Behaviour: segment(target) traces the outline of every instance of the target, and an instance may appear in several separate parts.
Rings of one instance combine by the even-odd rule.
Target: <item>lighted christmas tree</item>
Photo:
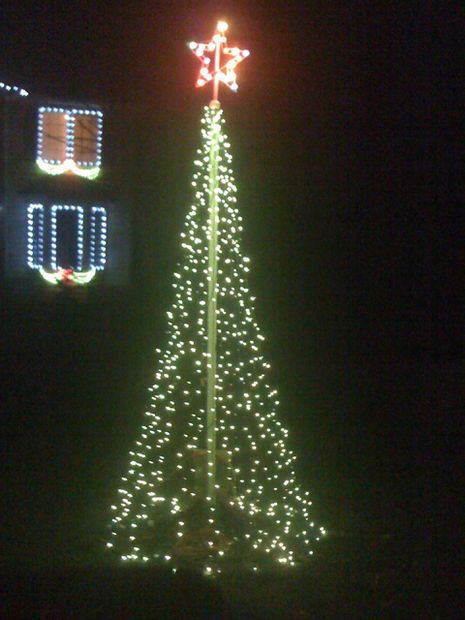
[[[198,87],[212,81],[214,95],[202,118],[202,142],[194,162],[193,201],[181,235],[182,256],[174,276],[174,301],[168,313],[167,345],[157,352],[159,359],[142,430],[131,451],[129,469],[122,482],[117,503],[112,508],[111,536],[107,545],[126,561],[161,562],[172,566],[195,565],[212,574],[227,566],[246,566],[256,570],[276,562],[292,566],[313,552],[313,544],[324,531],[311,521],[309,494],[298,485],[294,470],[295,456],[286,444],[287,432],[275,414],[279,404],[276,390],[267,383],[269,367],[260,350],[264,338],[254,318],[254,301],[247,284],[249,260],[241,250],[242,219],[237,208],[231,157],[218,95],[220,81],[237,90],[235,68],[250,52],[226,46],[226,24],[220,21],[211,42],[189,45],[202,63]],[[209,51],[214,58],[210,69]]]

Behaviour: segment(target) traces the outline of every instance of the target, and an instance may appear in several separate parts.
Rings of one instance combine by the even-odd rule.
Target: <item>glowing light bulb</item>
[[[218,32],[223,33],[228,29],[228,25],[227,22],[223,21],[219,21],[217,25],[217,28]]]

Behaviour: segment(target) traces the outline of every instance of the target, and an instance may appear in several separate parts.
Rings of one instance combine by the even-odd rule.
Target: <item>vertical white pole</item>
[[[216,498],[216,374],[217,304],[217,249],[218,227],[218,157],[221,127],[217,119],[218,115],[214,114],[212,118],[210,129],[210,156],[209,163],[210,167],[209,184],[209,251],[208,274],[208,338],[207,351],[208,355],[207,380],[207,496],[214,506]],[[216,104],[213,109],[219,109]]]
[[[210,168],[209,181],[209,234],[208,291],[208,321],[207,332],[208,336],[207,351],[208,356],[207,363],[207,495],[214,507],[216,500],[216,369],[217,305],[216,293],[217,278],[218,194],[218,162],[219,140],[221,129],[220,124],[216,122],[217,114],[212,116],[210,130],[210,151],[209,164]],[[212,110],[217,110],[221,107],[218,100],[219,92],[219,77],[222,37],[217,30],[214,66],[213,99],[209,105]]]
[[[216,102],[218,101],[219,93],[219,75],[220,65],[221,47],[221,43],[222,35],[217,31],[215,35],[216,39],[215,55],[214,66],[214,71],[213,94],[213,101]]]

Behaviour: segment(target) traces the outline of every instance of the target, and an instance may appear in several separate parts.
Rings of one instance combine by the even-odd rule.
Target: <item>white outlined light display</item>
[[[8,93],[18,95],[22,97],[26,97],[30,94],[26,90],[17,86],[11,85],[9,85],[5,83],[0,81],[0,90],[4,91]]]
[[[87,281],[87,275],[79,278],[77,272],[73,272],[73,280],[81,284],[85,284],[93,278],[96,271],[102,271],[106,268],[107,256],[108,230],[108,218],[106,208],[101,206],[84,207],[79,205],[55,205],[45,208],[43,204],[37,203],[30,203],[27,208],[27,264],[31,269],[40,270],[44,278],[50,282],[64,279],[56,274],[64,268],[57,264],[58,247],[60,243],[58,228],[59,212],[70,211],[77,214],[77,251],[78,263],[75,268],[80,271],[84,262],[85,244],[86,235],[89,234],[89,256],[88,265],[89,271],[81,274],[93,274]],[[50,259],[51,275],[43,269],[46,262],[46,215],[50,211],[50,230],[48,252]],[[86,226],[86,218],[90,216],[90,226]],[[51,278],[46,278],[44,274],[48,274]]]
[[[90,179],[95,179],[100,173],[102,154],[103,114],[100,110],[80,108],[68,108],[52,106],[43,106],[39,108],[38,115],[37,156],[36,162],[40,169],[48,174],[55,175],[71,173]],[[47,124],[55,131],[54,135],[46,132]],[[93,120],[97,121],[94,128],[85,125]],[[55,157],[50,157],[52,151]]]
[[[28,266],[33,269],[38,269],[42,266],[44,257],[44,205],[33,203],[28,206],[27,213],[27,258]]]
[[[107,236],[107,216],[105,208],[101,207],[92,207],[91,212],[91,225],[90,248],[90,265],[99,271],[104,269],[106,262]]]

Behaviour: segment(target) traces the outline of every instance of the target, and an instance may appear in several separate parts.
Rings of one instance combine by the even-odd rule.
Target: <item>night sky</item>
[[[239,93],[224,93],[223,101],[245,229],[242,247],[252,260],[251,288],[256,295],[258,319],[267,338],[266,350],[281,397],[281,416],[299,458],[299,475],[314,497],[315,517],[333,531],[403,531],[414,540],[441,512],[432,501],[454,511],[455,496],[441,488],[459,463],[459,446],[449,449],[448,461],[439,466],[437,438],[455,437],[459,424],[459,383],[464,394],[462,269],[463,261],[463,190],[459,183],[459,154],[462,150],[458,101],[464,85],[456,64],[461,14],[441,13],[435,2],[153,2],[12,2],[3,0],[0,15],[0,80],[20,85],[36,96],[99,103],[107,107],[105,121],[121,132],[122,183],[132,222],[131,283],[118,294],[93,293],[84,301],[64,296],[29,299],[4,291],[1,313],[2,481],[4,485],[2,538],[7,550],[2,562],[74,562],[77,556],[96,557],[107,519],[106,509],[124,469],[130,444],[137,434],[155,361],[154,348],[163,345],[164,315],[171,298],[170,283],[177,256],[178,233],[189,204],[193,154],[199,139],[199,119],[209,93],[193,88],[199,67],[185,43],[210,37],[218,17],[230,22],[229,40],[251,50],[251,56],[239,67]]]

